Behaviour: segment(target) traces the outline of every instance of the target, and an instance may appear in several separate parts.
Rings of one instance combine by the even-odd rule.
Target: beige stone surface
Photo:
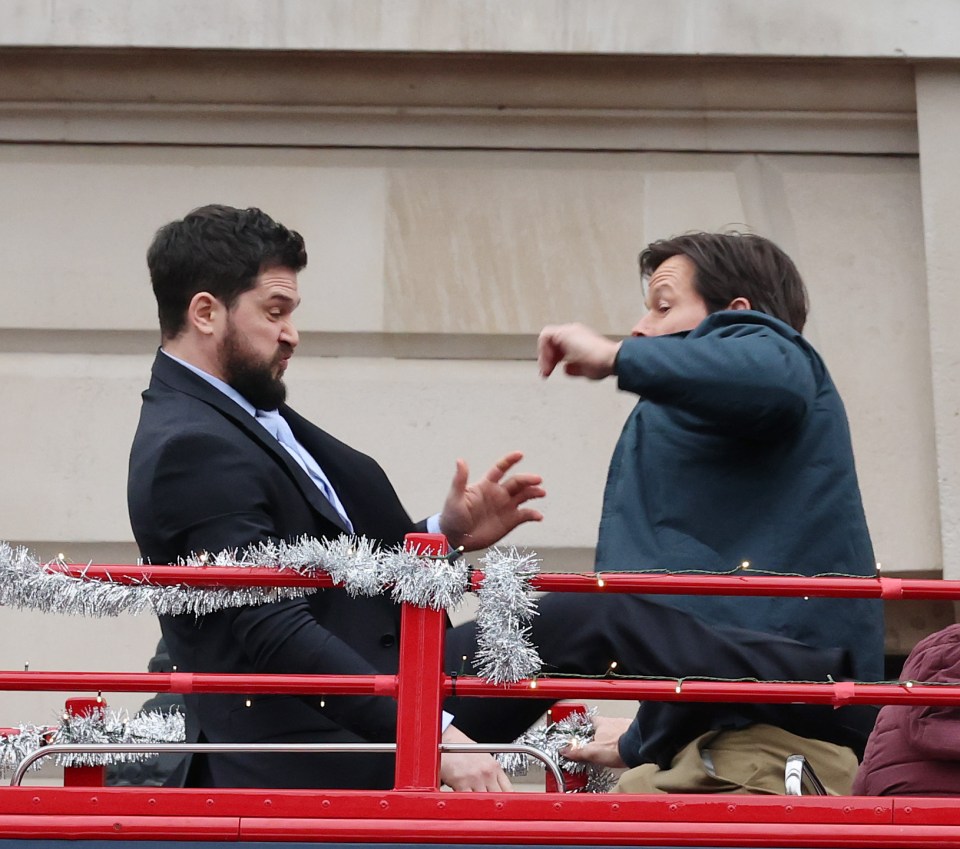
[[[213,202],[283,211],[285,224],[308,232],[312,261],[304,283],[322,275],[325,297],[312,299],[300,313],[302,328],[341,331],[380,330],[382,309],[383,174],[377,164],[346,167],[341,158],[293,151],[215,151],[202,149],[50,147],[0,146],[0,183],[4,197],[17,197],[17,213],[0,237],[0,249],[13,279],[30,281],[30,285],[8,286],[0,327],[48,329],[156,330],[156,316],[144,260],[147,245],[158,227],[200,205]],[[48,249],[53,238],[58,249]]]
[[[5,23],[1,43],[16,45],[321,50],[638,54],[838,56],[859,57],[958,57],[958,44],[953,36],[960,28],[960,9],[950,0],[846,0],[842,5],[828,0],[807,0],[801,5],[788,0],[671,0],[668,13],[660,0],[524,0],[324,0],[101,0],[94,5],[80,0],[2,0],[0,11]]]
[[[455,157],[449,167],[401,167],[390,176],[385,277],[386,328],[393,331],[448,333],[537,333],[544,324],[579,319],[605,332],[623,333],[643,304],[635,265],[643,218],[644,174],[629,168],[603,168],[609,159],[574,158],[527,156],[490,156]]]
[[[960,342],[954,322],[960,308],[960,289],[957,285],[957,270],[960,265],[960,245],[957,234],[960,223],[960,161],[955,140],[960,132],[959,94],[960,74],[957,68],[928,69],[918,74],[918,120],[921,142],[921,182],[923,194],[923,235],[926,259],[926,275],[934,414],[936,426],[936,449],[943,552],[943,576],[960,580],[960,391]]]

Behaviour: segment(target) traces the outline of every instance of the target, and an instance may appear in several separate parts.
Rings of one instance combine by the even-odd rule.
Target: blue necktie
[[[304,470],[340,516],[348,530],[353,533],[353,527],[340,500],[326,475],[313,457],[296,439],[285,419],[280,415],[278,410],[267,411],[256,410],[256,419],[280,444]]]

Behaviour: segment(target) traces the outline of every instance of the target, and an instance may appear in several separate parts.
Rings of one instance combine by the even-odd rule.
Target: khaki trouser
[[[692,793],[781,794],[785,792],[784,773],[787,756],[802,754],[813,768],[830,795],[848,795],[859,764],[852,749],[823,741],[801,737],[771,725],[756,724],[741,730],[710,732],[693,740],[676,755],[668,769],[662,770],[655,764],[644,764],[623,773],[613,792],[632,793]]]

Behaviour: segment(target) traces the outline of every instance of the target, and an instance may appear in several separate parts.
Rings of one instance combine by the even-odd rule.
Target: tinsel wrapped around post
[[[511,683],[536,675],[541,666],[541,660],[530,639],[529,623],[535,612],[535,603],[530,593],[530,579],[539,571],[536,559],[533,555],[521,555],[515,548],[507,551],[494,549],[483,558],[484,578],[478,592],[479,607],[477,615],[478,649],[474,658],[482,677],[495,684]]]
[[[470,585],[469,568],[462,558],[424,558],[398,548],[382,549],[364,537],[341,536],[331,541],[305,537],[292,542],[262,543],[245,549],[191,557],[179,564],[188,567],[224,566],[242,568],[268,566],[310,577],[326,573],[352,596],[370,596],[389,591],[393,600],[442,610],[458,606]],[[0,542],[0,606],[63,614],[102,617],[150,612],[160,615],[202,615],[223,609],[302,597],[318,590],[310,587],[251,587],[236,589],[132,584],[90,579],[69,574],[60,561],[42,563],[26,549]],[[536,555],[492,548],[480,561],[487,575],[479,591],[477,674],[492,683],[510,683],[538,674],[540,658],[530,641],[527,623],[535,610],[529,580],[537,572]]]
[[[24,759],[46,745],[149,744],[154,743],[182,743],[185,739],[184,717],[181,713],[157,711],[139,713],[131,718],[123,711],[99,711],[77,715],[64,714],[57,726],[20,725],[16,733],[0,736],[0,774],[6,777],[13,773]],[[152,756],[148,753],[85,753],[58,755],[55,761],[62,766],[93,766],[142,760]],[[39,769],[43,762],[37,761],[32,768]]]
[[[517,744],[532,746],[544,752],[559,765],[561,769],[570,774],[585,774],[586,780],[584,787],[576,792],[585,793],[609,793],[616,781],[614,773],[607,768],[571,760],[560,754],[565,747],[582,745],[593,740],[595,732],[593,717],[596,713],[596,708],[586,713],[574,713],[555,723],[549,722],[531,729],[515,740]],[[526,776],[531,765],[539,765],[538,761],[524,754],[508,753],[496,756],[505,772],[512,776]]]

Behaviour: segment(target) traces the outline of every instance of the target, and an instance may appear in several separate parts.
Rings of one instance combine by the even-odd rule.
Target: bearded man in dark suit
[[[544,494],[539,475],[508,473],[521,457],[518,451],[505,456],[477,483],[468,485],[467,466],[460,460],[442,514],[420,523],[412,522],[379,464],[307,421],[285,404],[284,373],[299,341],[293,315],[300,302],[297,275],[307,262],[303,239],[259,210],[207,205],[159,230],[146,257],[158,306],[162,342],[154,364],[130,458],[127,504],[135,537],[144,561],[163,565],[194,554],[240,548],[259,542],[360,533],[384,546],[399,545],[410,531],[444,532],[453,545],[473,550],[491,545],[519,524],[543,518],[525,503]],[[400,609],[385,596],[351,599],[341,590],[324,590],[307,598],[227,609],[204,615],[161,616],[161,627],[174,665],[183,672],[371,674],[397,671]],[[379,742],[395,740],[396,706],[391,699],[367,696],[192,694],[186,696],[188,742]],[[392,755],[322,754],[224,754],[192,756],[185,782],[190,785],[232,787],[392,787]],[[509,781],[490,755],[442,755],[440,781],[458,790],[509,790]],[[442,733],[446,742],[471,742],[454,724]]]

